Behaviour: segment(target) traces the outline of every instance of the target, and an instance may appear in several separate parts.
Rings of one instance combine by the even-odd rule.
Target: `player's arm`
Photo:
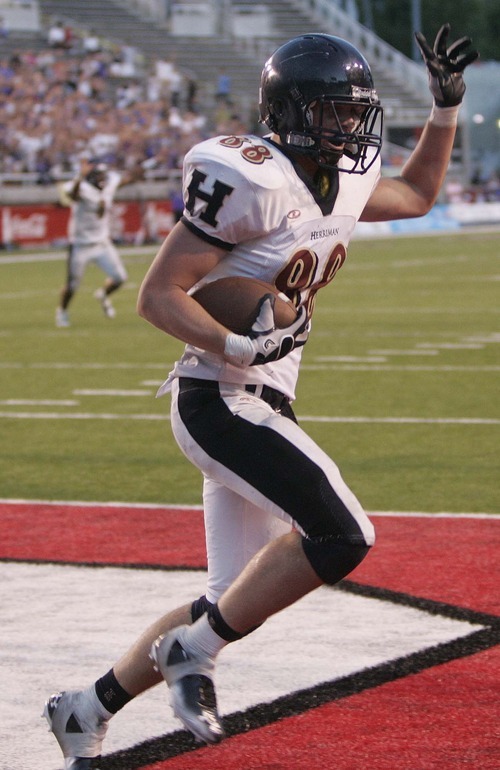
[[[139,292],[137,308],[139,315],[161,330],[182,341],[202,349],[222,356],[235,365],[242,367],[262,364],[280,359],[297,346],[303,345],[307,339],[308,327],[306,309],[302,308],[294,322],[287,328],[275,328],[273,305],[265,299],[248,336],[235,334],[215,320],[203,307],[186,292],[212,270],[227,254],[227,250],[209,244],[186,228],[180,221],[166,239],[147,273]]]
[[[79,173],[73,180],[70,187],[66,191],[67,196],[73,201],[77,201],[80,200],[80,187],[81,183],[89,172],[91,170],[92,166],[87,159],[83,158],[80,162],[80,169]]]
[[[420,32],[415,35],[428,70],[430,90],[435,100],[430,117],[414,150],[398,177],[380,179],[368,201],[361,217],[362,221],[378,221],[421,216],[428,212],[435,203],[446,174],[454,142],[459,108],[465,91],[463,73],[464,68],[478,57],[477,51],[464,51],[470,44],[470,38],[463,37],[447,48],[447,39],[450,27],[446,23],[439,31],[432,49]]]
[[[429,120],[424,127],[423,132],[417,145],[398,177],[382,177],[375,187],[360,218],[361,221],[383,221],[422,216],[430,210],[436,201],[446,175],[455,135],[456,127],[442,127]]]
[[[154,326],[180,340],[214,353],[223,354],[228,330],[214,319],[193,299],[187,294],[188,290],[212,270],[227,253],[224,249],[212,245],[190,231],[183,223],[179,221],[164,242],[149,269],[140,288],[137,307],[138,314]]]
[[[144,169],[142,165],[137,165],[132,169],[122,174],[118,186],[120,188],[130,184],[132,184],[143,179],[144,177]]]
[[[78,176],[73,181],[70,187],[67,189],[66,194],[70,200],[75,202],[80,199],[80,186],[82,181],[84,177]]]
[[[241,367],[264,364],[282,358],[296,346],[303,345],[307,336],[307,319],[305,309],[301,310],[293,323],[284,329],[275,327],[273,307],[267,302],[262,303],[255,321],[248,335],[235,334],[218,322],[193,299],[187,292],[218,265],[228,254],[234,244],[250,238],[253,233],[262,232],[261,207],[254,191],[247,197],[244,192],[253,190],[245,173],[223,160],[204,157],[204,150],[199,147],[193,150],[186,161],[186,179],[190,180],[187,189],[189,201],[186,207],[191,215],[189,228],[182,220],[173,229],[160,249],[140,289],[137,308],[139,314],[156,327],[176,338],[199,348],[222,356],[231,363]],[[236,187],[241,195],[231,196]],[[246,200],[247,205],[242,208],[240,199]]]

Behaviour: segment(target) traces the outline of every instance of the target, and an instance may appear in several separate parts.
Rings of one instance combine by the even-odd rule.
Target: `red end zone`
[[[33,503],[0,503],[0,558],[73,563],[167,566],[174,567],[206,567],[203,527],[203,516],[201,510],[139,506]]]
[[[491,646],[476,652],[458,652],[454,660],[430,662],[427,668],[407,672],[354,693],[268,724],[262,723],[227,739],[218,746],[186,751],[168,759],[153,762],[147,745],[126,757],[103,756],[102,770],[193,770],[325,770],[451,770],[462,768],[497,770],[500,766],[498,695],[499,646]],[[201,510],[156,507],[0,502],[0,559],[14,560],[200,568],[205,566],[203,524]],[[498,518],[475,517],[380,515],[373,516],[378,542],[363,564],[348,577],[352,582],[431,600],[485,615],[499,615],[499,571],[497,558],[500,530]],[[496,626],[494,617],[487,624]]]
[[[202,511],[195,509],[169,507],[0,502],[0,558],[5,559],[104,564],[119,564],[201,568],[206,566]],[[487,613],[499,614],[500,602],[498,587],[498,547],[500,543],[500,523],[497,518],[437,516],[381,515],[373,516],[378,540],[371,553],[350,577],[353,581],[420,596]]]

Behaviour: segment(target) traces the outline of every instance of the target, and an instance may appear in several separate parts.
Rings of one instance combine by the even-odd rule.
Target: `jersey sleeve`
[[[183,222],[190,229],[204,239],[228,250],[232,249],[234,245],[262,235],[272,225],[266,212],[267,193],[269,185],[266,179],[264,168],[255,168],[235,147],[218,144],[212,139],[193,148],[186,157],[184,164],[183,184],[185,207]]]

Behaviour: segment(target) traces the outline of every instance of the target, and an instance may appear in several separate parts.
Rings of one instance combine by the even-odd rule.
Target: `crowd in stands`
[[[495,171],[485,178],[478,171],[473,174],[469,184],[465,184],[459,179],[450,178],[445,185],[445,190],[446,198],[448,203],[460,203],[464,202],[471,203],[500,202],[500,174]]]
[[[50,184],[71,177],[78,168],[82,156],[93,158],[125,171],[144,163],[146,178],[166,178],[173,169],[181,170],[184,155],[192,145],[211,135],[246,133],[256,128],[240,118],[232,98],[230,75],[222,68],[215,77],[213,95],[198,102],[200,85],[193,74],[179,69],[174,58],[154,61],[147,64],[136,48],[102,41],[94,30],[76,31],[61,21],[55,21],[46,32],[46,45],[40,50],[16,50],[8,56],[0,56],[0,180],[25,178],[40,184]],[[495,173],[487,179],[472,179],[469,186],[452,179],[445,189],[446,201],[500,201],[499,175]],[[397,165],[402,161],[392,157],[389,144],[384,159],[385,165]],[[10,34],[0,18],[0,39]]]
[[[104,46],[93,31],[76,38],[71,29],[58,22],[48,30],[46,46],[41,50],[20,50],[0,59],[0,175],[30,174],[39,184],[50,183],[69,177],[75,170],[82,156],[95,158],[126,171],[144,161],[152,176],[166,175],[172,169],[181,169],[184,154],[195,143],[213,134],[244,132],[250,130],[240,120],[230,99],[214,99],[210,109],[198,105],[198,83],[193,75],[177,68],[174,60],[154,61],[147,66],[136,50],[126,46]]]

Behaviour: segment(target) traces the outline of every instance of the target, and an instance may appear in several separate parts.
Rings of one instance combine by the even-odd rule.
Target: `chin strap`
[[[306,135],[302,133],[291,131],[286,134],[285,139],[285,144],[292,147],[302,147],[311,148],[315,146],[315,141],[313,138]]]

